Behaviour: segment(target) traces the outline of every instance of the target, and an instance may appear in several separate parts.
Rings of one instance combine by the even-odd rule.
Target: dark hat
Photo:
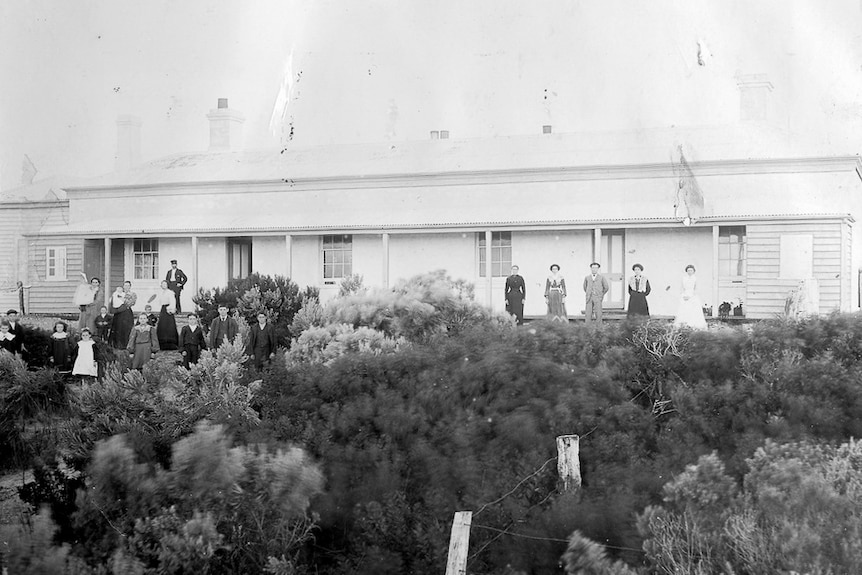
[[[173,264],[177,264],[177,260],[175,259],[173,259],[169,261],[171,262],[169,263]]]
[[[18,311],[14,309],[9,309],[6,313],[7,315],[12,314],[18,314]]]
[[[644,269],[644,268],[641,264],[637,263],[635,263],[632,267],[633,272],[636,268],[639,268],[642,272]]]
[[[594,266],[601,267],[601,264],[595,261],[590,264],[590,267]]]

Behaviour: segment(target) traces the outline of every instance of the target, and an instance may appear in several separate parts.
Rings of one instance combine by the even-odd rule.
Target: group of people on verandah
[[[678,326],[686,326],[696,329],[705,329],[707,325],[704,317],[702,300],[697,293],[697,283],[695,266],[688,264],[681,282],[681,297],[674,324]],[[585,319],[587,323],[601,323],[603,318],[603,301],[610,288],[608,280],[600,271],[601,266],[597,261],[590,264],[590,273],[585,276],[583,282],[583,289],[585,296]],[[558,264],[552,264],[545,285],[544,296],[547,308],[547,318],[552,321],[568,322],[566,306],[567,289],[565,280]],[[627,287],[629,298],[627,318],[648,318],[650,314],[647,299],[651,291],[650,282],[644,274],[644,266],[636,262],[632,267],[633,274],[628,278]],[[518,325],[523,325],[523,315],[526,298],[526,284],[523,277],[519,274],[519,267],[514,265],[510,276],[506,279],[505,290],[506,311],[514,317]]]

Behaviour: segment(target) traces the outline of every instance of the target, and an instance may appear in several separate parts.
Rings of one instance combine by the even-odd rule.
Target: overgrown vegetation
[[[218,305],[226,305],[231,310],[235,310],[238,315],[251,325],[257,322],[257,315],[260,311],[266,314],[275,327],[279,345],[287,347],[291,338],[297,336],[290,329],[294,316],[307,300],[318,300],[318,289],[307,286],[303,292],[296,283],[283,276],[271,276],[254,273],[245,278],[230,280],[226,288],[217,287],[211,290],[200,288],[199,293],[193,297],[193,302],[197,305],[202,325],[208,327],[211,321],[218,316]]]
[[[18,544],[3,553],[10,572],[35,573],[49,564],[70,573],[442,573],[454,511],[473,510],[468,569],[470,573],[587,573],[848,573],[861,571],[862,456],[857,438],[862,429],[862,316],[836,315],[796,323],[764,322],[745,329],[718,328],[703,332],[675,331],[666,323],[586,325],[532,324],[521,328],[473,303],[469,288],[439,273],[413,278],[390,290],[367,290],[353,277],[341,297],[323,304],[309,295],[291,318],[292,350],[254,383],[242,367],[242,342],[209,354],[190,372],[156,361],[138,375],[110,369],[102,381],[65,394],[67,406],[52,438],[32,450],[35,480],[21,494],[40,512],[13,533]],[[555,436],[580,434],[581,490],[567,494],[557,492]],[[41,402],[28,412],[13,411],[20,422],[44,416]]]

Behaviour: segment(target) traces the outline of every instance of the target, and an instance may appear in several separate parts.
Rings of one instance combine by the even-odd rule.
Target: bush
[[[97,443],[86,472],[84,487],[78,490],[74,517],[75,547],[65,544],[53,545],[52,527],[44,511],[36,516],[34,527],[21,533],[22,540],[35,540],[37,544],[13,548],[12,565],[39,565],[49,560],[54,569],[73,560],[80,565],[82,558],[102,572],[109,566],[114,570],[123,564],[124,572],[211,573],[259,573],[274,563],[288,569],[301,545],[310,537],[312,522],[306,511],[310,501],[322,488],[321,474],[301,449],[284,446],[273,451],[257,446],[231,446],[223,427],[201,422],[192,434],[172,444],[169,467],[138,460],[143,454],[135,451],[124,436],[117,435]]]
[[[33,456],[40,452],[40,444],[45,434],[39,432],[54,414],[64,413],[68,406],[66,391],[63,381],[57,372],[51,369],[40,369],[36,371],[29,371],[23,360],[5,352],[0,352],[0,463],[0,468],[13,465],[20,468],[28,467]],[[41,424],[34,429],[34,421]]]
[[[262,310],[274,324],[279,345],[285,347],[289,346],[292,335],[290,328],[293,318],[307,299],[315,299],[319,296],[317,288],[308,287],[303,291],[291,280],[283,276],[271,276],[254,273],[245,278],[230,280],[226,288],[215,287],[212,291],[201,288],[193,300],[198,307],[202,325],[208,330],[210,322],[218,316],[218,305],[227,305],[230,310],[236,310],[238,316],[251,325],[257,322],[257,314]]]
[[[53,330],[48,330],[38,327],[21,323],[22,328],[23,344],[26,350],[25,358],[30,368],[50,367],[49,359],[52,355],[51,334]]]
[[[661,572],[712,573],[716,572],[761,573],[812,572],[857,573],[862,567],[862,444],[852,440],[837,448],[810,442],[783,444],[768,442],[747,461],[750,468],[743,482],[744,490],[738,496],[735,481],[725,473],[723,465],[714,454],[703,457],[664,488],[664,505],[648,507],[637,521],[646,538],[644,547],[654,568]]]

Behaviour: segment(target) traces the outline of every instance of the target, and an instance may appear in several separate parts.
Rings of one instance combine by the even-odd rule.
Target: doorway
[[[99,277],[103,285],[107,279],[104,278],[105,262],[105,251],[104,240],[98,239],[85,239],[84,242],[82,271],[86,274],[88,281],[94,277]]]
[[[626,283],[625,262],[625,235],[624,230],[603,230],[601,232],[600,262],[602,266],[602,272],[611,286],[604,302],[604,307],[609,308],[623,309],[625,304],[625,287]]]

